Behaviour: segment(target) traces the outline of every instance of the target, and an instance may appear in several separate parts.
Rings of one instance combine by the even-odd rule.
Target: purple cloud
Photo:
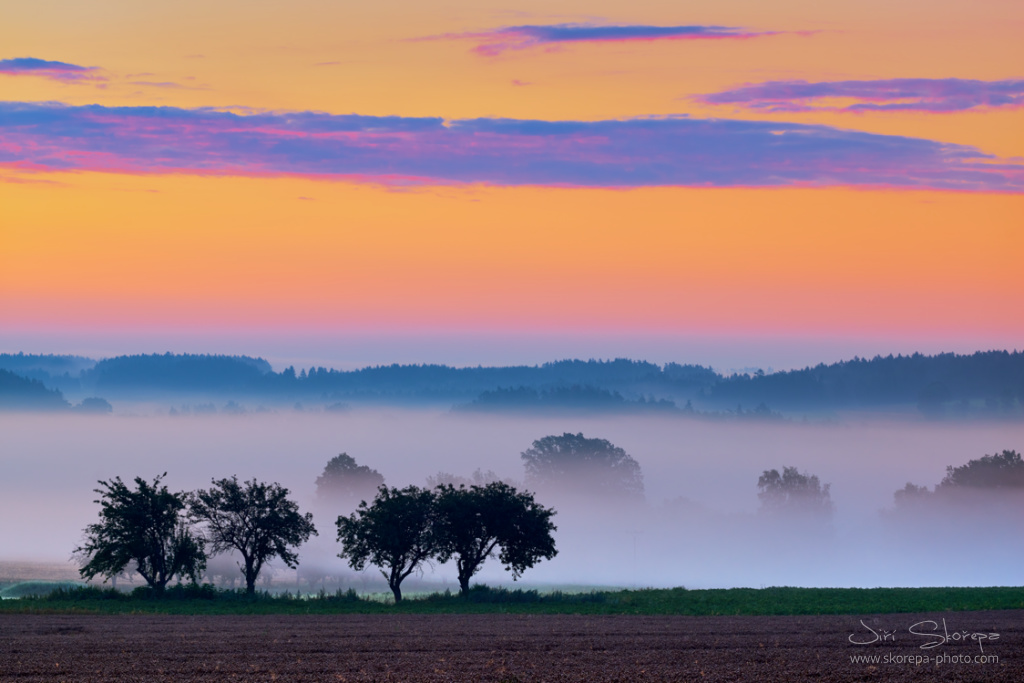
[[[713,26],[667,26],[621,25],[606,26],[586,24],[559,24],[555,25],[530,25],[502,27],[488,31],[444,35],[439,38],[477,40],[478,44],[472,51],[485,56],[494,56],[509,50],[518,50],[543,45],[579,42],[612,42],[668,40],[725,39],[741,39],[773,34],[769,32],[754,32],[735,27]]]
[[[850,131],[824,126],[749,121],[677,118],[646,118],[587,122],[490,119],[453,120],[313,113],[235,113],[217,110],[164,107],[116,107],[0,102],[0,165],[27,170],[82,170],[136,173],[179,173],[255,176],[299,175],[383,183],[530,185],[604,187],[677,186],[716,187],[745,186],[858,186],[1016,192],[1024,191],[1024,165],[986,155],[974,148],[922,139]]]
[[[22,76],[27,75],[47,78],[67,83],[86,81],[102,81],[106,79],[99,75],[97,67],[85,67],[58,61],[51,61],[28,57],[0,60],[0,74],[15,76]]]
[[[844,112],[891,111],[953,112],[990,107],[1024,107],[1024,80],[981,81],[950,78],[946,79],[901,79],[823,82],[813,83],[802,81],[774,81],[745,86],[716,93],[698,96],[696,100],[709,104],[730,104],[749,109],[773,112],[838,111]],[[853,100],[852,104],[839,105],[820,103],[824,99],[838,99]]]

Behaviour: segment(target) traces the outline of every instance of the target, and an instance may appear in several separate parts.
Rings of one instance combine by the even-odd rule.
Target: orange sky
[[[406,187],[332,179],[39,171],[0,165],[0,345],[17,352],[25,335],[59,334],[73,346],[76,331],[170,328],[190,331],[199,352],[205,334],[251,328],[336,334],[358,331],[449,330],[679,334],[853,336],[929,340],[964,337],[997,346],[1024,337],[1024,280],[1019,275],[1024,209],[1022,194],[879,188],[575,188],[446,184]],[[32,76],[0,74],[2,101],[222,108],[374,115],[507,118],[586,121],[667,114],[811,124],[973,146],[1003,161],[1024,156],[1024,116],[1019,106],[958,112],[767,113],[697,103],[691,98],[748,83],[781,80],[836,81],[904,78],[1002,80],[1024,78],[1024,6],[1017,2],[852,3],[654,2],[417,3],[393,1],[357,8],[311,1],[294,3],[184,2],[156,7],[132,2],[39,2],[3,9],[0,60],[30,57],[92,67],[104,80],[70,83]],[[514,26],[564,23],[615,25],[717,25],[786,33],[747,39],[563,43],[479,56],[473,38],[417,39]]]

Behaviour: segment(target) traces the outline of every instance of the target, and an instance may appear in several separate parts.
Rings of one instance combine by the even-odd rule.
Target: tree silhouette
[[[328,461],[323,472],[316,480],[316,495],[321,501],[336,500],[341,501],[347,506],[351,506],[366,498],[372,498],[378,487],[384,484],[384,478],[379,472],[364,465],[358,465],[354,458],[346,453],[342,453]]]
[[[87,580],[99,575],[112,579],[132,565],[153,589],[161,592],[174,576],[188,576],[194,583],[205,566],[206,558],[202,543],[184,521],[185,493],[170,493],[161,482],[165,474],[156,477],[151,484],[139,477],[135,477],[136,490],[132,491],[117,477],[109,481],[98,481],[101,487],[94,490],[101,496],[95,502],[101,505],[99,522],[85,528],[85,543],[73,551],[88,559],[79,572]]]
[[[413,486],[400,489],[381,486],[372,504],[362,501],[355,512],[348,516],[337,517],[338,540],[342,545],[341,559],[347,559],[353,569],[361,571],[369,564],[379,567],[393,593],[396,604],[402,600],[401,583],[436,552],[434,530],[434,495],[431,491]]]
[[[929,490],[927,486],[919,486],[907,481],[904,488],[894,492],[894,503],[897,508],[906,508],[919,505],[929,500],[932,494]]]
[[[988,455],[970,461],[964,465],[958,467],[948,466],[945,475],[936,490],[946,490],[956,488],[1006,489],[1024,489],[1024,461],[1019,453],[1013,450],[1003,450],[1000,454]]]
[[[796,467],[784,467],[781,475],[777,469],[765,470],[758,480],[759,497],[763,511],[801,514],[832,515],[833,505],[830,496],[830,484],[821,484],[817,476],[799,472]]]
[[[1024,490],[1024,459],[1015,450],[1004,450],[1000,453],[971,460],[960,466],[947,466],[945,477],[930,491],[927,486],[917,486],[908,482],[904,488],[894,492],[894,509],[882,513],[892,517],[898,512],[938,512],[949,509],[953,506],[959,507],[962,520],[962,513],[985,515],[992,515],[998,507],[1016,502],[1018,512]]]
[[[455,487],[448,484],[437,487],[436,502],[435,536],[439,561],[445,562],[454,557],[456,561],[460,591],[464,596],[469,592],[469,580],[500,547],[498,557],[507,570],[512,572],[514,580],[540,560],[553,558],[557,553],[552,533],[557,528],[549,521],[556,511],[537,505],[531,493],[521,492],[502,482],[493,482],[485,486]]]
[[[213,480],[213,488],[199,491],[192,495],[189,506],[192,517],[203,524],[214,554],[236,550],[241,554],[244,564],[241,570],[245,578],[247,593],[254,594],[256,581],[266,562],[277,556],[290,568],[296,568],[298,557],[292,549],[300,545],[317,533],[310,513],[300,514],[297,504],[287,498],[289,491],[276,483],[268,484],[251,480],[240,486],[236,476],[229,479]]]
[[[583,437],[582,433],[575,434],[565,433],[560,436],[547,436],[533,442],[532,447],[520,454],[525,466],[527,484],[541,489],[548,489],[581,494],[604,499],[636,499],[644,497],[643,478],[639,464],[621,448],[615,446],[605,439]]]

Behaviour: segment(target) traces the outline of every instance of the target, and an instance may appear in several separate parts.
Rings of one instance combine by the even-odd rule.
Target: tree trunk
[[[458,573],[458,578],[460,586],[460,596],[467,597],[469,590],[469,582],[475,572],[477,565],[472,563],[471,558],[461,557],[456,562]]]
[[[248,595],[255,595],[255,583],[257,578],[258,572],[254,570],[252,559],[245,558],[246,562],[245,574],[246,584],[246,591]]]
[[[166,585],[169,581],[170,577],[155,569],[154,569],[152,573],[149,575],[141,571],[139,572],[147,582],[151,589],[153,590],[158,594],[162,594]]]
[[[397,604],[401,602],[402,598],[400,583],[394,582],[389,582],[391,590],[393,591],[395,602]]]

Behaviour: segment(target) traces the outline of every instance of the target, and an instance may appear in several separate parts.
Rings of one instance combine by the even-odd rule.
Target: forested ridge
[[[1019,414],[1024,403],[1024,352],[986,351],[966,355],[947,353],[931,356],[917,354],[854,359],[795,370],[724,375],[706,366],[671,363],[663,365],[626,359],[602,360],[564,360],[532,366],[458,367],[437,364],[381,365],[351,370],[288,367],[276,373],[265,359],[242,356],[187,354],[123,355],[97,361],[75,356],[0,354],[0,369],[71,393],[96,394],[111,398],[152,398],[170,394],[264,401],[322,401],[326,404],[359,403],[444,403],[474,410],[549,409],[566,408],[665,412],[726,411],[768,414],[769,410],[829,410],[907,405],[933,416],[964,414]],[[14,389],[3,390],[11,403]]]

